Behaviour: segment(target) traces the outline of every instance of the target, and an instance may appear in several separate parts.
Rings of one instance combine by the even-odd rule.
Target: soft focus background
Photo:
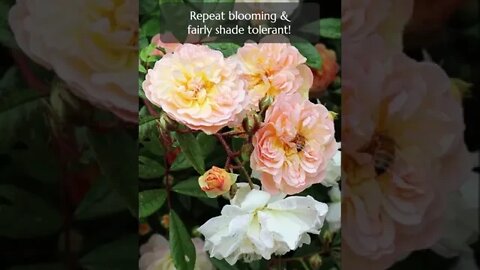
[[[0,5],[0,165],[0,269],[136,269],[137,265],[137,193],[137,132],[136,125],[122,120],[108,110],[117,111],[113,103],[105,104],[99,109],[87,102],[84,93],[89,93],[90,100],[106,100],[116,100],[115,94],[99,87],[85,87],[95,82],[92,76],[76,72],[77,64],[93,59],[88,55],[100,47],[88,47],[87,43],[92,40],[87,33],[78,33],[79,28],[65,22],[77,15],[75,22],[80,22],[88,9],[94,14],[95,8],[84,1],[65,1],[57,2],[1,0]],[[135,86],[136,80],[136,69],[120,65],[116,67],[128,73],[121,78],[113,76],[113,81],[117,80],[119,88],[131,81]],[[83,72],[90,66],[93,73],[100,74],[107,72],[108,67],[90,65],[83,65]],[[38,56],[55,55],[56,59],[41,62]],[[54,26],[44,20],[55,18]],[[131,8],[130,13],[137,18],[138,14]],[[70,31],[61,32],[58,27],[64,27]],[[32,25],[37,26],[42,30],[32,30]],[[69,43],[67,51],[61,46]],[[110,6],[114,14],[118,8]],[[38,35],[32,39],[24,38],[32,35]],[[82,9],[71,8],[81,4]],[[95,60],[100,61],[102,51]],[[25,50],[34,46],[36,50]],[[98,34],[97,38],[108,34]],[[134,95],[137,89],[131,89]]]

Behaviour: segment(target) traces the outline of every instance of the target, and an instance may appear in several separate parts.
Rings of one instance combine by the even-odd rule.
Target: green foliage
[[[0,185],[0,216],[9,222],[0,222],[0,236],[11,238],[28,238],[44,236],[56,233],[60,228],[62,224],[62,220],[59,213],[48,204],[42,197],[12,185]]]
[[[144,218],[148,217],[154,213],[162,207],[165,202],[167,195],[164,189],[154,189],[152,190],[148,190],[140,192],[138,196],[139,198],[139,218]]]
[[[203,174],[205,171],[205,164],[201,146],[200,145],[193,134],[189,133],[175,133],[175,137],[179,144],[182,151],[187,159],[193,167],[199,174]]]
[[[163,166],[160,163],[153,159],[143,156],[139,156],[139,177],[143,179],[152,179],[159,178],[164,175],[165,170]]]
[[[307,60],[307,65],[311,67],[316,69],[320,69],[322,65],[322,60],[321,56],[315,47],[310,43],[297,37],[298,38],[292,38],[292,45],[294,45],[298,50]]]
[[[171,254],[174,264],[177,269],[192,270],[194,269],[196,258],[196,253],[195,248],[191,240],[190,235],[183,223],[175,211],[171,210],[170,213],[170,224],[169,237]]]
[[[138,266],[137,258],[138,248],[137,244],[138,242],[138,236],[133,234],[131,235],[127,235],[120,239],[103,245],[94,249],[81,258],[80,263],[85,270],[112,270],[110,269],[123,270],[136,269]]]
[[[208,43],[208,46],[213,49],[220,51],[225,56],[223,57],[228,57],[236,53],[240,46],[234,43]]]
[[[132,146],[136,143],[128,134],[123,132],[108,134],[93,133],[90,130],[87,134],[89,141],[99,163],[101,169],[106,178],[115,190],[125,201],[125,202],[134,215],[137,216],[138,206],[137,200],[138,192],[137,183],[131,180],[137,178],[137,163],[137,149]],[[121,157],[115,160],[111,158],[112,156]]]
[[[10,30],[10,26],[8,24],[8,13],[10,9],[10,6],[2,1],[1,3],[0,1],[0,44],[1,44],[8,47],[16,47],[15,41],[14,40],[13,35]]]
[[[112,193],[107,181],[103,178],[100,178],[91,188],[75,211],[74,216],[76,220],[87,220],[102,217],[124,211],[127,209],[125,204],[121,197],[115,192]]]
[[[16,139],[17,133],[21,128],[29,125],[34,119],[38,119],[39,112],[46,104],[46,99],[45,95],[25,89],[0,89],[1,98],[0,99],[0,132],[2,135],[2,139],[0,142],[0,150],[5,148],[11,144],[12,140]],[[9,84],[5,79],[2,84]],[[8,76],[12,75],[6,74]]]
[[[324,38],[333,39],[341,39],[341,20],[338,18],[324,18],[319,20],[303,26],[300,31],[311,34],[315,35],[319,35]]]

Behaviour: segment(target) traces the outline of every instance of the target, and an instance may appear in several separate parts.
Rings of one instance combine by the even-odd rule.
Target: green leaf
[[[148,114],[147,110],[142,108],[142,109],[139,113],[139,136],[140,140],[142,140],[148,137],[149,137],[157,131],[157,126],[158,122],[156,117],[153,116]]]
[[[334,39],[340,39],[341,37],[341,20],[338,18],[325,18],[320,20],[320,36],[327,38]]]
[[[317,69],[321,68],[322,64],[322,60],[321,56],[315,47],[310,43],[302,39],[298,38],[294,38],[291,40],[293,40],[292,44],[296,47],[303,56],[307,58],[307,60],[306,64],[311,67]]]
[[[7,47],[16,47],[15,39],[14,38],[10,30],[10,29],[7,18],[9,17],[8,14],[10,9],[10,5],[3,2],[5,2],[6,1],[2,1],[1,3],[0,1],[0,44],[1,44]]]
[[[5,222],[0,222],[0,236],[11,238],[29,238],[47,236],[58,232],[62,225],[62,219],[59,213],[51,206],[44,201],[44,199],[35,194],[29,192],[18,188],[12,185],[0,185],[0,215]]]
[[[205,167],[204,158],[202,153],[202,149],[199,144],[194,135],[190,133],[176,133],[175,136],[180,146],[182,151],[190,162],[195,170],[200,174],[203,174],[205,171]]]
[[[140,35],[142,37],[150,37],[154,36],[160,32],[160,18],[156,17],[154,17],[143,23],[141,28]]]
[[[305,25],[300,28],[300,32],[308,33],[316,36],[319,35],[322,37],[332,39],[341,39],[341,20],[337,18],[324,18]]]
[[[105,244],[91,251],[81,258],[80,263],[83,267],[83,269],[90,270],[125,270],[136,269],[138,266],[138,260],[137,256],[138,250],[138,236],[132,234],[110,243]]]
[[[206,205],[216,209],[220,208],[219,207],[218,200],[213,198],[210,198],[206,197],[208,198],[199,197],[198,199],[203,203]]]
[[[185,154],[182,152],[180,152],[175,159],[170,169],[174,172],[179,171],[186,169],[192,168],[192,166],[191,162],[187,159]]]
[[[104,178],[100,178],[91,188],[88,192],[85,197],[77,208],[74,215],[76,220],[86,220],[109,215],[123,211],[128,210],[124,202],[121,197],[119,197],[118,193],[112,191],[108,183]]]
[[[40,110],[46,103],[45,95],[39,94],[30,90],[23,89],[21,90],[11,90],[4,92],[0,91],[0,134],[2,134],[2,140],[0,140],[0,149],[7,147],[17,137],[16,133],[20,128],[29,126],[30,122],[34,119],[38,119],[41,115]]]
[[[200,145],[202,149],[203,157],[207,157],[216,149],[214,148],[218,145],[217,141],[218,142],[214,136],[210,135],[208,135],[202,132],[197,135],[197,140]]]
[[[219,260],[215,258],[210,258],[210,259],[212,263],[215,267],[218,270],[237,270],[239,269],[235,266],[230,265],[229,263],[224,260]]]
[[[220,51],[225,56],[223,57],[228,57],[236,53],[240,46],[234,43],[208,43],[207,45],[212,49]]]
[[[170,215],[170,223],[169,238],[171,254],[176,269],[189,270],[193,270],[195,265],[196,257],[196,253],[195,248],[191,240],[190,235],[186,228],[181,220],[175,212],[176,211],[171,210]]]
[[[98,133],[94,133],[89,129],[86,134],[102,172],[115,191],[120,195],[134,215],[137,216],[138,206],[138,162],[137,157],[138,155],[136,141],[124,132]]]
[[[151,215],[161,208],[165,202],[167,195],[165,190],[161,189],[155,189],[151,190],[148,190],[140,192],[139,197],[139,218],[145,218]]]
[[[154,160],[144,156],[139,156],[139,177],[143,179],[152,179],[159,178],[163,176],[165,171],[163,166],[158,162]]]
[[[202,191],[199,185],[197,177],[193,177],[183,181],[182,181],[175,185],[172,189],[174,192],[185,195],[201,198],[208,198],[208,197],[204,191]]]

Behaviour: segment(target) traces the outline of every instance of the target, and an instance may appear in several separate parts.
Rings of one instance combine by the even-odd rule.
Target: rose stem
[[[248,181],[250,188],[252,189],[254,188],[252,180],[248,174],[248,173],[241,162],[237,156],[237,154],[233,152],[221,134],[215,134],[216,138],[219,140],[226,152],[229,159],[235,161],[239,167],[240,170],[244,175]]]

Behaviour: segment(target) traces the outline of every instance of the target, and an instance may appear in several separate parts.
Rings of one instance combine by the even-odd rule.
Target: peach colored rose
[[[413,8],[413,0],[364,0],[360,1],[356,0],[346,0],[342,2],[342,37],[349,43],[358,41],[372,34],[380,34],[386,40],[390,47],[398,49],[402,48],[402,37],[404,28],[411,16]]]
[[[338,66],[336,55],[334,51],[326,48],[324,44],[317,44],[315,47],[320,54],[323,60],[321,69],[313,70],[313,84],[310,90],[310,93],[320,93],[327,89],[328,86],[334,81],[337,74],[339,70],[339,64]]]
[[[459,187],[471,167],[463,137],[463,122],[461,106],[452,94],[449,78],[437,64],[426,62],[416,62],[402,53],[392,53],[380,37],[372,36],[359,43],[350,45],[343,56],[345,60],[342,80],[344,113],[342,135],[345,139],[342,144],[342,165],[345,176],[342,187],[342,234],[343,238],[342,255],[345,269],[384,269],[414,250],[428,248],[438,239],[442,226],[446,195]]]
[[[312,85],[313,75],[311,71],[306,65],[306,58],[302,56],[296,48],[288,43],[266,43],[270,37],[266,37],[259,44],[253,43],[247,43],[237,51],[237,54],[231,57],[238,62],[241,68],[242,76],[246,81],[250,105],[254,108],[258,108],[259,101],[266,96],[274,97],[283,93],[288,94],[301,93],[304,97],[308,97],[308,91]]]
[[[267,111],[264,125],[257,131],[253,138],[254,150],[251,155],[251,166],[253,170],[253,175],[261,179],[263,188],[270,193],[282,192],[288,194],[299,193],[313,184],[321,182],[325,177],[327,166],[337,149],[337,145],[335,141],[333,120],[326,108],[320,104],[314,104],[302,98],[299,93],[291,95],[280,95]]]
[[[90,1],[76,0],[72,1],[52,0],[46,5],[44,1],[38,0],[18,0],[10,11],[8,20],[18,45],[31,59],[49,69],[53,69],[58,76],[67,83],[73,93],[77,96],[88,101],[96,106],[107,109],[126,120],[136,122],[138,118],[138,104],[136,71],[138,66],[137,53],[138,18],[138,3],[132,0],[118,1],[111,0],[103,1]]]
[[[163,58],[156,62],[153,69],[149,69],[142,86],[147,97],[151,102],[160,107],[173,119],[195,130],[201,130],[208,134],[215,133],[222,128],[234,122],[238,115],[242,113],[246,104],[246,98],[245,83],[239,78],[238,68],[234,62],[223,57],[222,53],[202,45],[183,44],[177,47],[173,53],[166,54]]]
[[[208,197],[213,198],[225,194],[229,192],[232,185],[236,182],[238,175],[228,172],[224,169],[213,166],[212,168],[199,177],[198,181],[201,188],[206,193]]]

